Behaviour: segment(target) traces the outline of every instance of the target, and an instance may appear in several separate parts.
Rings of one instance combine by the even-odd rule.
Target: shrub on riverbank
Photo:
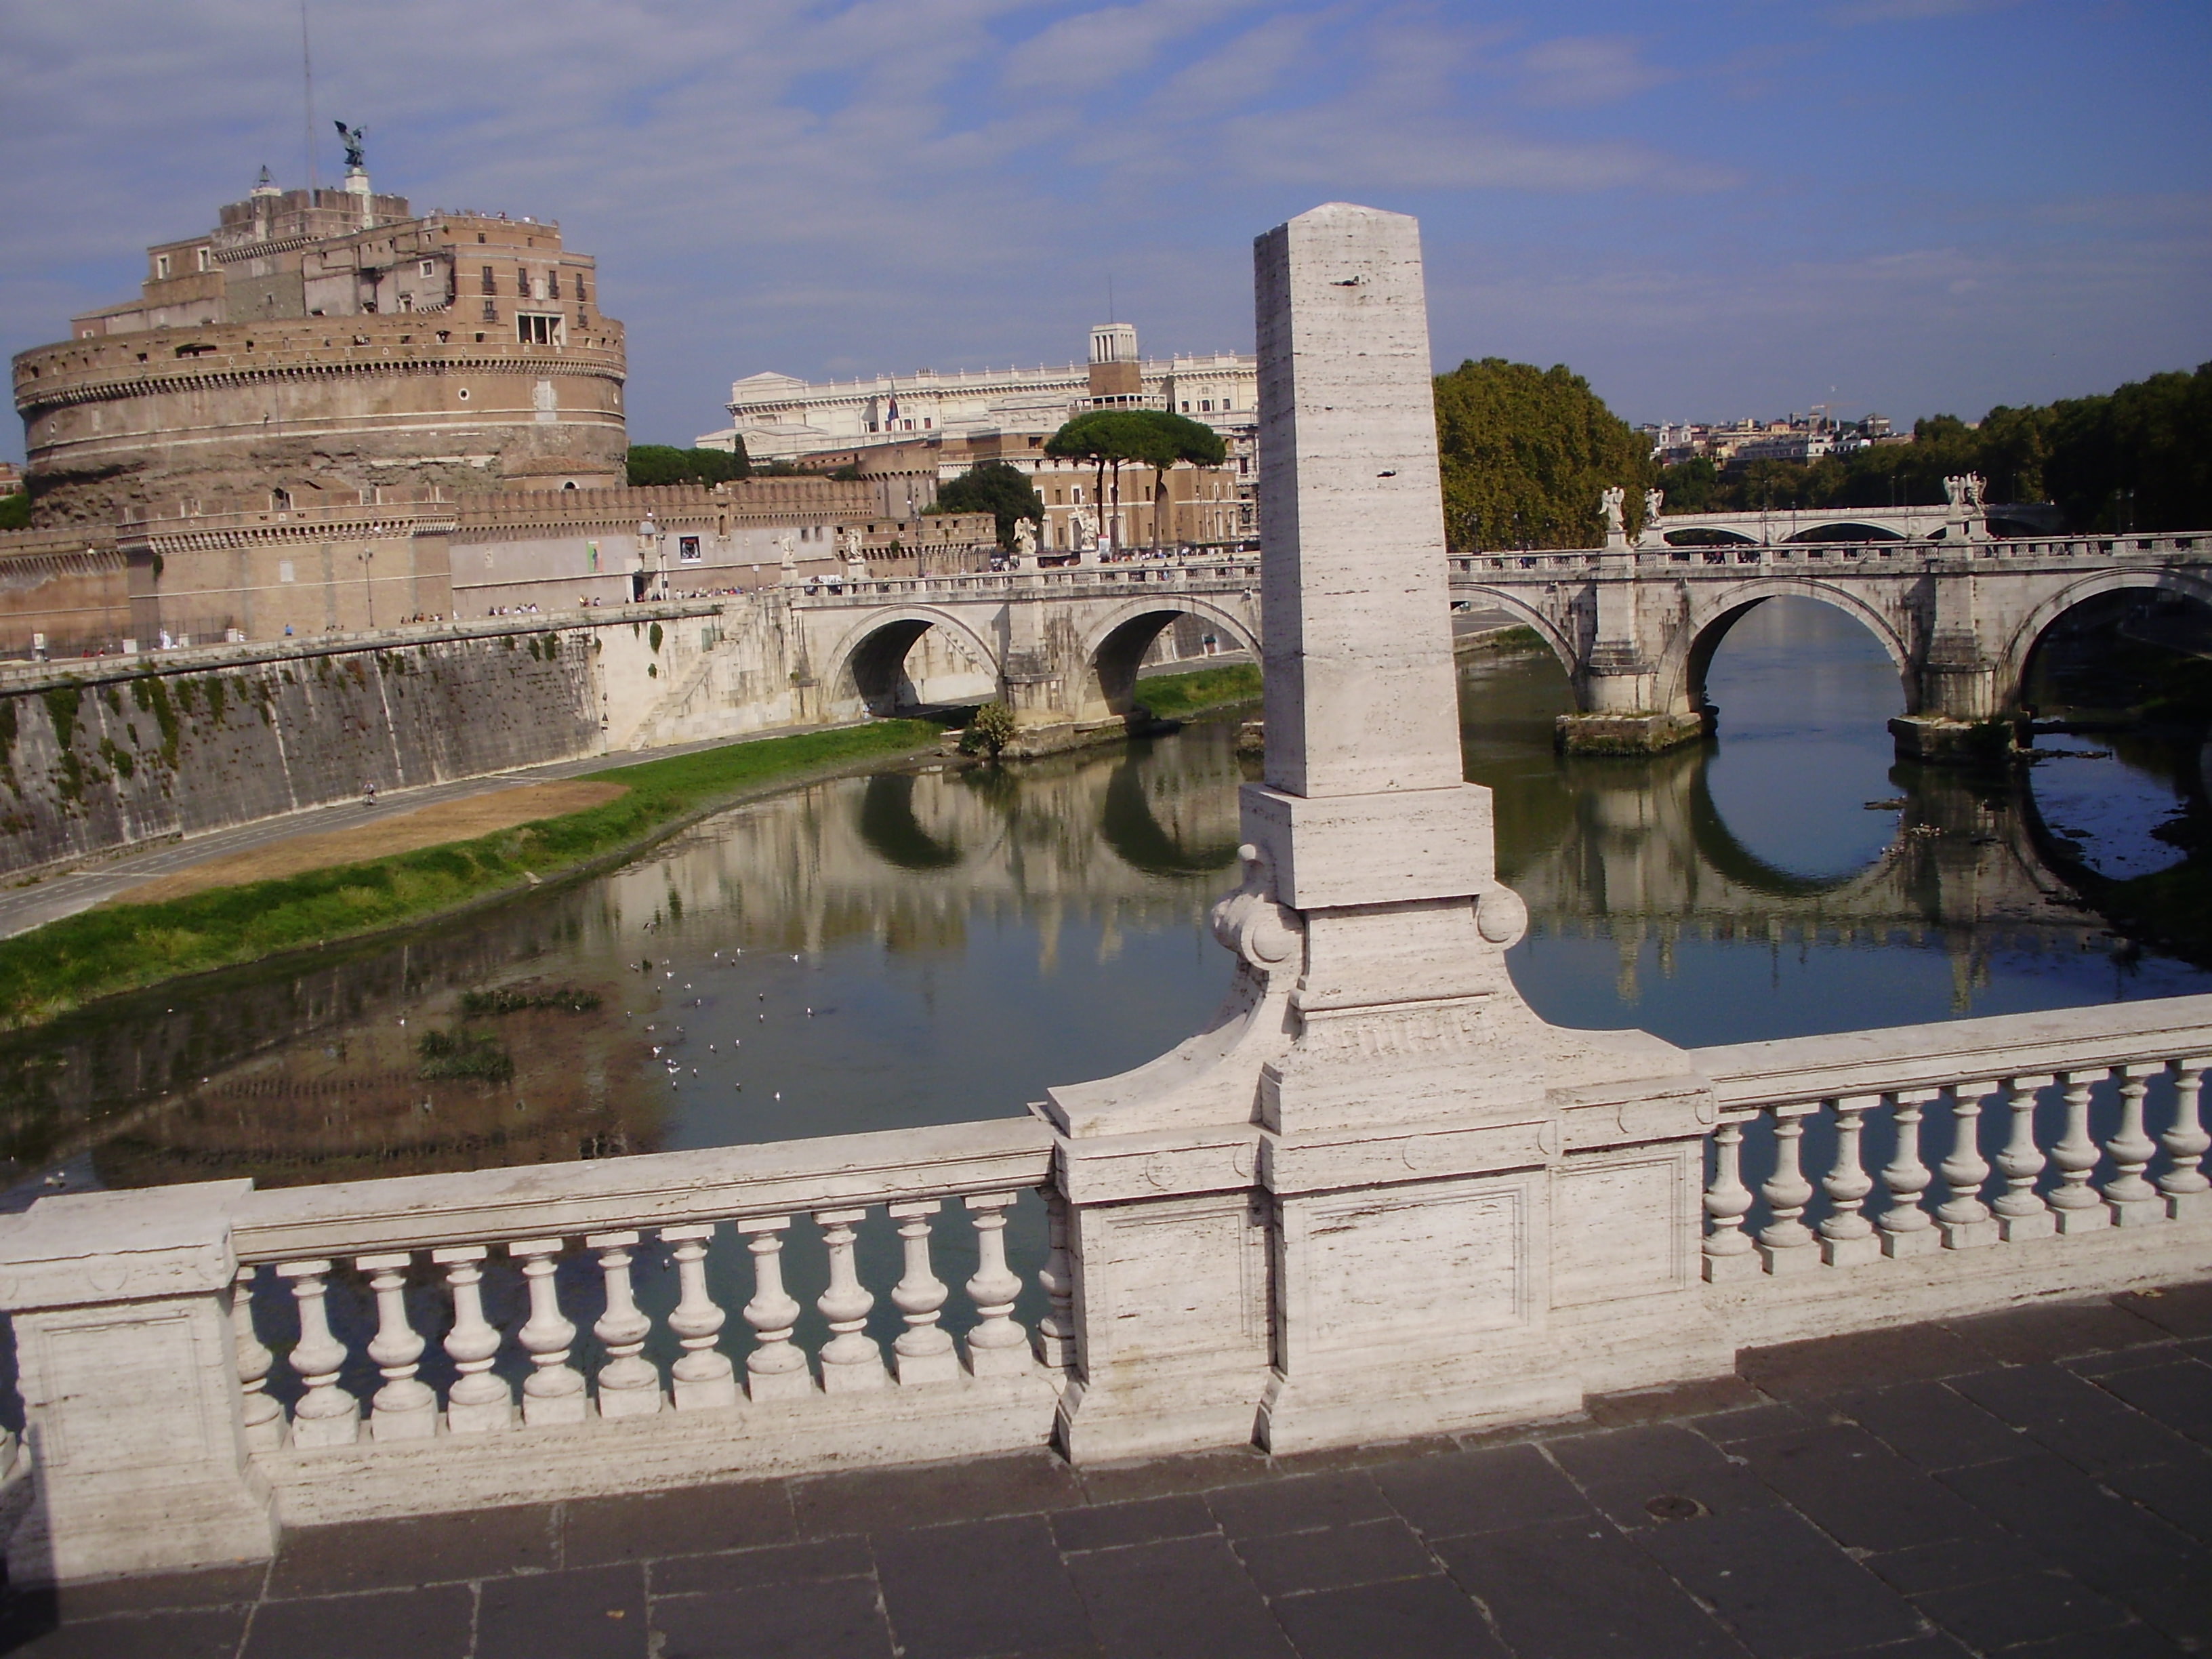
[[[97,997],[407,924],[629,852],[678,826],[764,786],[921,748],[937,740],[939,729],[925,721],[881,721],[861,726],[742,743],[594,773],[592,779],[623,785],[624,793],[599,805],[469,841],[149,904],[102,906],[0,942],[0,1030],[33,1025]]]
[[[1201,711],[1258,701],[1261,695],[1261,671],[1256,664],[1243,663],[1182,673],[1147,678],[1136,689],[1136,700],[1159,719],[1182,719]]]

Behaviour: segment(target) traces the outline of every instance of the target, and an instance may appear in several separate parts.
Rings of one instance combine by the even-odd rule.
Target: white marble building
[[[1213,424],[1237,449],[1248,449],[1257,424],[1257,359],[1243,352],[1140,359],[1133,325],[1111,323],[1092,329],[1090,362],[1057,366],[892,374],[814,383],[772,371],[754,374],[734,382],[728,406],[732,425],[696,438],[698,447],[726,448],[738,436],[753,459],[786,460],[929,435],[969,439],[989,434],[1050,434],[1076,412],[1114,404],[1164,409]],[[1109,373],[1126,365],[1136,368],[1136,388],[1121,391],[1122,375]]]

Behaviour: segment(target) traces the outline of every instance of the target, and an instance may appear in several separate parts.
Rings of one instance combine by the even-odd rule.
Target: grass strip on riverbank
[[[1134,697],[1158,719],[1186,719],[1198,713],[1259,701],[1262,690],[1261,671],[1257,664],[1242,663],[1187,672],[1146,678],[1137,686]]]
[[[82,912],[0,942],[0,1030],[21,1030],[100,997],[415,922],[635,848],[688,820],[764,785],[921,749],[942,736],[935,724],[896,720],[736,744],[593,773],[589,781],[621,785],[623,793],[597,805],[466,841],[146,904],[119,903]]]

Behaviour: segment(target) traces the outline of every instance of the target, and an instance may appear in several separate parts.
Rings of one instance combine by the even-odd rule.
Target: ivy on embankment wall
[[[585,635],[570,641],[550,633],[518,649],[508,637],[449,640],[182,672],[154,669],[64,677],[42,688],[0,696],[0,874],[167,835],[203,831],[358,797],[369,781],[385,791],[592,753],[599,743],[599,701]]]

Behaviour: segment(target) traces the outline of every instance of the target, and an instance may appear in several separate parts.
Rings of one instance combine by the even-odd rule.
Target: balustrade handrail
[[[1743,1119],[1774,1105],[1958,1085],[1996,1079],[2090,1071],[2183,1056],[2212,1056],[2212,994],[2007,1015],[1702,1048],[1690,1053],[1711,1079],[1723,1117]]]
[[[1038,1187],[1050,1179],[1053,1139],[1048,1126],[1032,1118],[1011,1118],[779,1142],[254,1191],[230,1210],[233,1242],[242,1262],[426,1248],[460,1239],[484,1243],[635,1228],[694,1224],[737,1218]]]

